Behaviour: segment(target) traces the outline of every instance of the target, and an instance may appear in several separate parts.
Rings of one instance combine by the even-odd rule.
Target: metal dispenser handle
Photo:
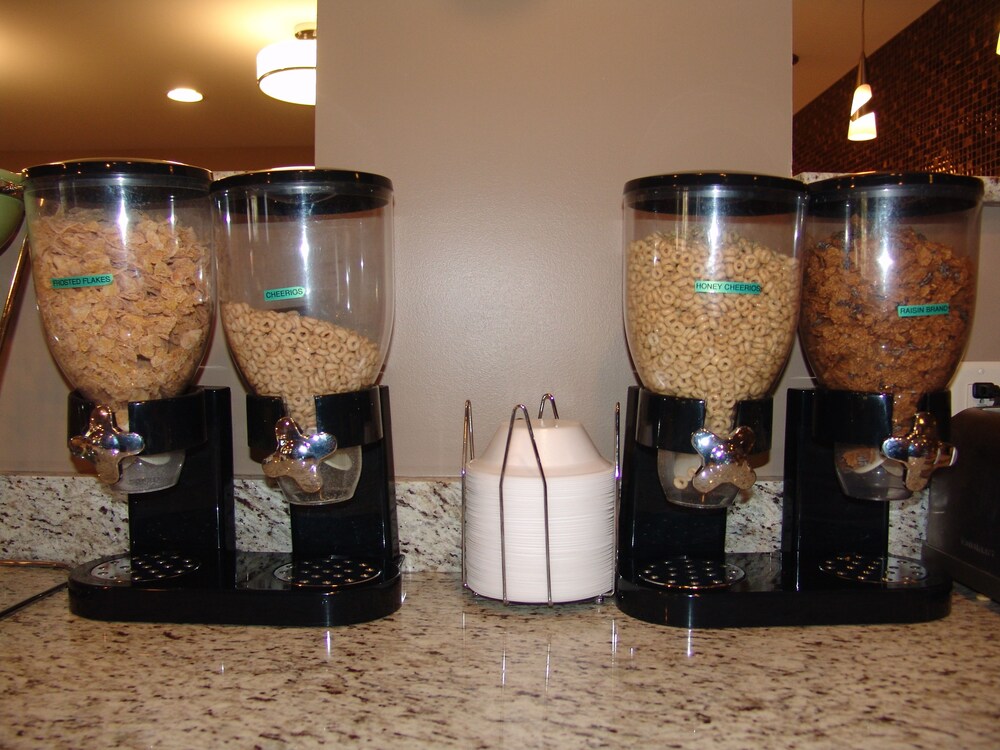
[[[116,422],[113,410],[105,405],[97,405],[91,412],[87,429],[84,433],[70,438],[69,447],[71,455],[95,464],[100,482],[111,485],[116,484],[121,477],[121,462],[142,452],[146,446],[142,435],[125,431],[119,428]]]
[[[913,492],[920,491],[926,487],[933,472],[938,469],[953,466],[957,458],[957,451],[954,446],[940,440],[935,418],[929,412],[916,412],[911,430],[904,436],[887,438],[882,445],[882,451],[886,458],[903,464],[905,468],[904,483],[907,489]]]
[[[735,430],[729,438],[721,438],[706,429],[699,430],[692,435],[692,444],[702,460],[702,466],[692,480],[692,484],[698,492],[707,493],[725,483],[733,484],[741,490],[749,490],[756,481],[756,474],[749,464],[749,458],[754,446],[755,439],[753,431],[749,427],[741,426]]]
[[[270,478],[290,477],[306,493],[319,492],[322,488],[322,480],[319,474],[319,464],[336,451],[337,441],[333,435],[322,432],[307,436],[302,434],[294,420],[288,417],[283,417],[275,424],[275,434],[278,448],[262,462],[263,473]]]

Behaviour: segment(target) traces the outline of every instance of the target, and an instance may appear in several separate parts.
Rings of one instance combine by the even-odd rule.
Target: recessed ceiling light
[[[168,98],[175,101],[189,103],[198,102],[203,99],[203,95],[197,90],[189,88],[177,88],[170,90],[167,94]]]

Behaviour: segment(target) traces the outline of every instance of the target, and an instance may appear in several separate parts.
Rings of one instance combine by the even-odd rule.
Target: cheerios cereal
[[[243,376],[256,394],[281,397],[289,414],[303,431],[317,429],[314,396],[356,391],[374,385],[382,362],[378,344],[353,330],[294,311],[256,309],[245,303],[222,303],[221,318],[231,352]]]
[[[176,396],[189,385],[205,353],[213,312],[212,283],[205,266],[211,261],[210,249],[191,228],[155,218],[140,211],[131,212],[125,225],[98,209],[73,208],[32,222],[30,237],[32,270],[39,309],[52,353],[68,380],[88,399],[110,406],[117,413],[122,413],[127,402]],[[80,279],[97,279],[96,285],[81,284]]]
[[[794,339],[798,308],[799,269],[797,260],[734,232],[726,233],[719,244],[711,244],[703,230],[693,229],[683,234],[659,231],[629,244],[626,251],[626,329],[630,351],[640,380],[647,389],[662,395],[702,399],[706,402],[705,428],[723,436],[732,431],[736,402],[765,397],[783,368]]]

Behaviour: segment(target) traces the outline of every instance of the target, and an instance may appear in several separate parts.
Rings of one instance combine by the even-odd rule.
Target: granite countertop
[[[69,614],[66,591],[58,591],[0,620],[0,746],[5,748],[380,747],[529,748],[533,747],[838,748],[997,748],[1000,741],[1000,607],[959,589],[949,618],[921,625],[691,631],[647,624],[622,615],[611,602],[544,607],[504,606],[464,592],[456,574],[423,572],[405,576],[406,601],[396,614],[376,622],[340,628],[283,628],[94,622]]]
[[[42,597],[66,584],[68,566],[64,564],[33,561],[18,562],[5,560],[0,560],[0,619],[5,616],[30,603],[37,597]]]

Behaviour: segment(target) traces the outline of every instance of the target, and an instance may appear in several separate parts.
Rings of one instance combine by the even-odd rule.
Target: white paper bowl
[[[509,421],[499,426],[483,453],[468,464],[471,469],[473,465],[478,472],[499,475],[504,465],[504,455],[507,450],[506,476],[538,476],[538,459],[539,457],[546,476],[562,476],[574,474],[590,474],[606,470],[611,464],[602,457],[580,421],[561,419],[541,419],[532,421],[531,428],[538,451],[538,458],[534,452],[526,421],[519,419],[514,422],[512,429]],[[508,432],[510,436],[509,452],[507,448]]]

